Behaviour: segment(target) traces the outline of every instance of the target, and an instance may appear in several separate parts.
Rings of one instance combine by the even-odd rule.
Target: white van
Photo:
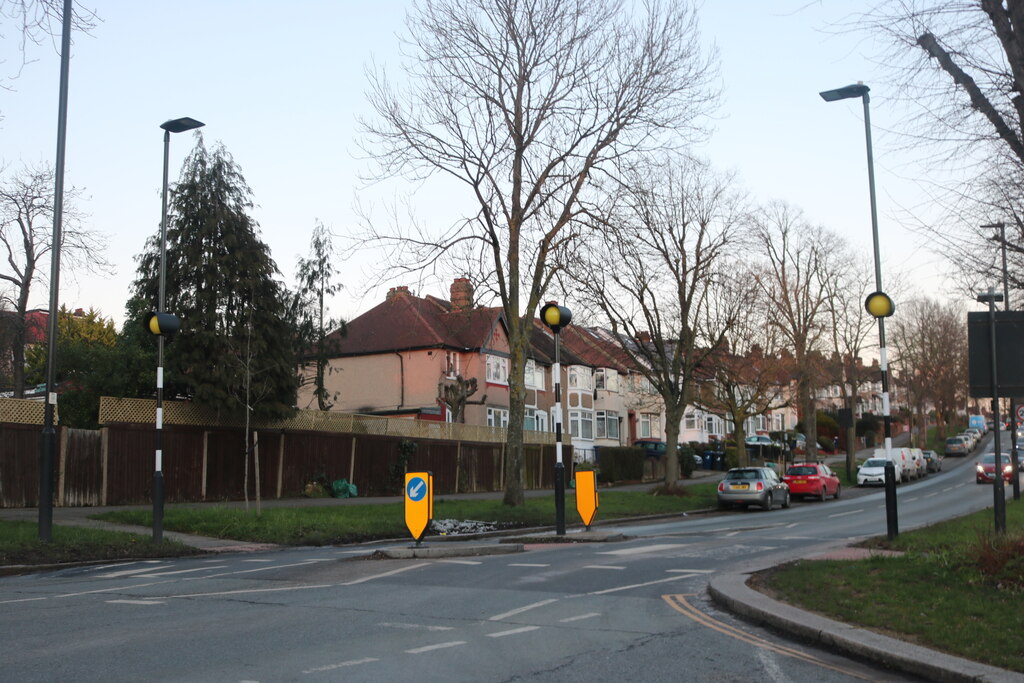
[[[889,449],[888,454],[885,448],[876,448],[873,457],[876,458],[892,460],[894,464],[896,484],[905,481],[909,481],[916,473],[910,454],[906,448],[894,448]]]

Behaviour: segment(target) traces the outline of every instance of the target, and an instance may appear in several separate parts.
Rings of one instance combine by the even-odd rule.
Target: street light
[[[162,542],[163,529],[164,480],[162,471],[163,423],[163,390],[164,334],[158,324],[152,331],[158,335],[158,348],[155,444],[155,465],[153,487],[153,541]],[[206,124],[188,117],[184,117],[167,121],[159,126],[164,130],[163,147],[163,169],[160,241],[159,289],[156,315],[149,318],[164,316],[166,284],[166,243],[169,149],[170,134],[183,132],[201,127]]]
[[[1000,429],[999,394],[997,380],[997,352],[995,318],[995,303],[1003,300],[1003,295],[994,292],[992,287],[985,293],[978,295],[977,302],[988,303],[990,328],[990,350],[991,358],[990,367],[993,415],[996,426],[994,438],[993,489],[994,503],[995,531],[998,534],[1006,531],[1005,503],[1000,436]]]
[[[1018,452],[1016,439],[1017,431],[1017,409],[1015,398],[1011,396],[1009,410],[1010,452],[1011,456],[1013,500],[1020,500],[1021,496],[1020,490]],[[1007,260],[1007,247],[1005,235],[1005,224],[1000,222],[979,226],[983,229],[992,228],[999,228],[999,239],[1001,246],[1001,253],[1003,284],[1003,292],[1004,310],[1009,311],[1008,275]]]
[[[872,145],[869,104],[869,87],[861,82],[840,88],[819,93],[823,100],[830,102],[858,97],[862,99],[864,117],[874,260],[875,292],[868,296],[865,305],[869,313],[878,320],[880,367],[882,386],[882,404],[886,456],[885,475],[887,533],[889,540],[898,536],[898,522],[894,466],[891,459],[892,435],[887,358],[884,320],[894,312],[892,300],[884,293],[882,285]]]
[[[553,368],[554,380],[554,404],[552,410],[552,416],[555,429],[556,439],[555,490],[556,524],[556,535],[565,535],[565,473],[562,455],[562,413],[560,383],[560,330],[571,322],[572,315],[570,310],[552,301],[543,306],[540,311],[540,316],[542,320],[552,331],[554,338],[555,359]]]

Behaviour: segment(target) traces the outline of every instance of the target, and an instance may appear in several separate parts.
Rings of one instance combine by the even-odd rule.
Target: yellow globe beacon
[[[865,307],[868,313],[876,318],[888,317],[893,315],[895,307],[891,298],[885,292],[877,291],[868,295],[865,301]]]

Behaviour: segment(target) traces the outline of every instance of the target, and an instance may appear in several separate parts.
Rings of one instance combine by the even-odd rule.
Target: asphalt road
[[[523,553],[434,560],[367,560],[373,547],[304,548],[200,558],[95,566],[0,579],[0,681],[530,681],[900,681],[913,679],[796,642],[738,620],[709,603],[705,588],[713,574],[824,551],[860,537],[885,533],[884,494],[879,490],[845,492],[840,501],[798,503],[788,510],[734,512],[600,527],[632,537],[617,543],[527,545]],[[946,471],[898,489],[901,531],[991,505],[991,487],[974,485],[972,458],[947,461]]]

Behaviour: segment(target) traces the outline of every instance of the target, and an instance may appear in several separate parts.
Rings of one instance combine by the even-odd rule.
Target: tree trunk
[[[680,477],[680,468],[678,448],[678,440],[680,428],[681,411],[674,410],[672,411],[666,411],[666,424],[665,428],[667,441],[666,455],[665,482],[666,486],[675,486]]]
[[[512,326],[510,324],[510,347],[511,355],[508,381],[509,387],[509,422],[507,434],[507,450],[508,454],[503,504],[510,506],[522,506],[525,501],[523,489],[523,429],[525,413],[525,390],[524,386],[525,356],[524,344],[520,340],[513,341]],[[563,423],[563,436],[567,432]],[[518,320],[512,324],[518,324]]]

